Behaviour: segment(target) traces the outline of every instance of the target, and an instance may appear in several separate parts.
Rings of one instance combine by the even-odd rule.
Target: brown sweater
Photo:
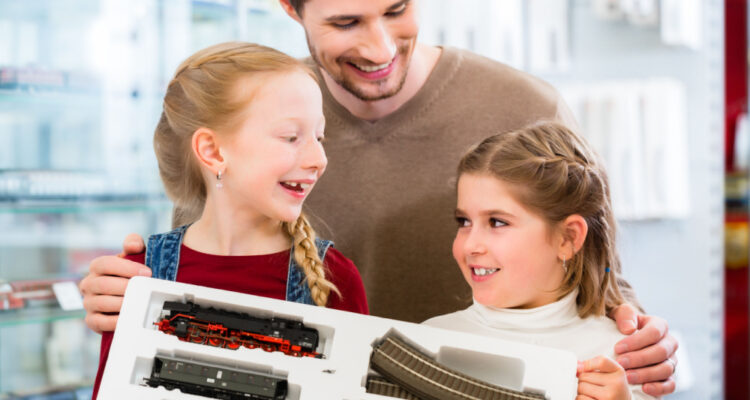
[[[575,123],[570,112],[557,93],[549,84],[518,70],[469,52],[448,47],[444,48],[437,64],[422,89],[397,111],[375,122],[369,122],[355,117],[332,97],[326,86],[322,84],[324,111],[326,119],[326,152],[329,160],[328,169],[306,202],[308,215],[320,236],[333,240],[340,251],[355,262],[363,278],[371,314],[415,322],[466,307],[471,302],[471,293],[452,257],[451,248],[456,229],[453,213],[455,208],[455,172],[459,159],[471,145],[490,135],[519,128],[543,119]]]

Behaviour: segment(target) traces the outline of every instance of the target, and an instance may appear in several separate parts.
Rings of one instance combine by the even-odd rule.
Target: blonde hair
[[[512,185],[511,190],[516,199],[530,210],[545,219],[551,229],[571,215],[576,214],[581,215],[588,225],[588,233],[581,249],[566,263],[568,267],[563,282],[559,288],[561,297],[579,287],[577,300],[578,312],[581,317],[592,315],[604,315],[606,311],[622,303],[623,299],[614,275],[620,271],[620,261],[615,244],[615,220],[612,212],[608,181],[606,173],[585,141],[564,125],[550,122],[542,123],[507,133],[491,136],[469,150],[459,163],[458,174],[487,174]]]
[[[181,64],[169,84],[164,98],[162,114],[154,133],[154,145],[160,173],[167,194],[174,203],[173,226],[180,226],[197,221],[203,211],[207,195],[206,186],[197,161],[191,147],[191,137],[198,128],[207,127],[217,130],[230,129],[240,121],[239,115],[251,100],[253,92],[239,97],[236,88],[241,79],[263,74],[299,71],[306,73],[318,82],[314,73],[300,61],[271,48],[251,43],[228,42],[205,48],[192,55]],[[325,306],[332,290],[340,294],[335,286],[325,278],[325,269],[315,247],[315,233],[302,213],[295,222],[283,222],[283,230],[293,240],[295,261],[301,266],[316,305]]]

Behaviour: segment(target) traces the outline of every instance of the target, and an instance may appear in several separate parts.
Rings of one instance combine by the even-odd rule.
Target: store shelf
[[[56,306],[38,307],[28,309],[10,310],[0,310],[0,328],[24,324],[39,323],[45,323],[62,320],[71,319],[81,319],[85,317],[85,310],[65,311]]]
[[[85,316],[77,286],[80,278],[68,275],[64,276],[49,277],[45,279],[0,281],[0,327],[30,323],[49,322],[74,318],[81,318]]]
[[[172,203],[162,195],[157,197],[133,195],[130,199],[119,199],[115,200],[94,196],[64,200],[66,199],[19,199],[12,201],[0,201],[0,213],[23,214],[33,213],[62,214],[86,212],[87,213],[142,211],[164,211],[172,208]]]
[[[144,172],[136,176],[115,176],[110,173],[93,171],[35,170],[0,170],[0,212],[55,212],[114,210],[128,210],[148,208],[162,209],[168,202],[161,190],[161,185],[153,178],[140,178],[141,175],[149,176],[151,172]]]
[[[90,400],[92,396],[92,386],[93,382],[87,382],[84,387],[76,388],[69,388],[51,389],[42,391],[24,392],[18,392],[12,393],[5,395],[0,393],[0,400]]]
[[[34,248],[43,249],[65,248],[74,249],[110,249],[115,250],[121,248],[123,240],[128,233],[117,234],[90,232],[74,232],[68,231],[46,232],[41,231],[39,232],[31,232],[11,233],[0,236],[0,248],[5,248],[30,249]]]
[[[0,89],[0,105],[2,105],[2,114],[17,110],[42,110],[51,110],[55,112],[80,110],[91,112],[96,111],[105,106],[105,99],[124,99],[136,101],[146,100],[160,105],[164,94],[160,91],[153,91],[153,96],[146,98],[138,92],[105,93],[94,91],[85,92],[77,91],[31,90]]]
[[[57,388],[49,388],[41,390],[25,391],[21,391],[5,394],[0,394],[0,400],[90,400],[92,396],[93,387],[92,389],[93,382],[82,382],[81,385],[77,385]]]
[[[67,92],[46,90],[22,90],[0,89],[0,103],[16,106],[35,106],[43,105],[82,108],[88,108],[100,105],[101,97],[98,93]],[[2,107],[7,110],[7,107]]]

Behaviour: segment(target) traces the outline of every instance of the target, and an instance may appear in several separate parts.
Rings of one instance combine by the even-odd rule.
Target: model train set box
[[[190,285],[136,276],[129,283],[99,393],[101,399],[274,399],[304,400],[337,399],[387,400],[392,399],[570,399],[576,396],[576,356],[570,352],[446,330],[428,326]]]

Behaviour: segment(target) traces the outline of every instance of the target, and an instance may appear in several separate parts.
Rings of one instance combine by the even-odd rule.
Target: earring
[[[223,183],[221,182],[222,176],[222,172],[220,169],[217,173],[216,178],[217,179],[216,186],[217,189],[221,189],[223,187]]]
[[[566,259],[567,258],[563,257],[562,262],[562,267],[565,273],[567,274],[568,270],[568,268],[566,266]]]

